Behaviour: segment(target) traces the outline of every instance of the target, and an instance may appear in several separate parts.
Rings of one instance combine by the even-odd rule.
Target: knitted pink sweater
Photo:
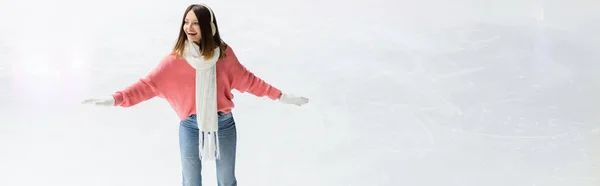
[[[186,118],[190,115],[196,113],[195,100],[195,69],[191,66],[183,58],[176,58],[175,54],[170,54],[163,58],[157,66],[148,75],[126,88],[113,94],[115,101],[115,106],[129,107],[150,99],[156,96],[166,99],[181,120]],[[274,101],[280,97],[281,91],[262,80],[244,67],[238,60],[230,46],[229,45],[225,51],[227,58],[219,60],[216,64],[217,74],[217,102],[218,110],[227,113],[234,107],[232,89],[235,89],[243,93],[247,92],[260,97],[267,96]]]

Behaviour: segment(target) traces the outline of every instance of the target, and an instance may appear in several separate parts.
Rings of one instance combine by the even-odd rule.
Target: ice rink
[[[150,71],[173,48],[185,8],[192,3],[208,3],[215,11],[222,38],[232,46],[242,64],[262,79],[286,92],[310,98],[310,102],[301,108],[234,91],[236,107],[233,111],[238,133],[237,178],[240,186],[594,186],[600,184],[600,0],[456,0],[379,0],[367,1],[347,0],[155,1],[0,0],[0,186],[181,186],[181,176],[178,137],[179,118],[164,99],[156,98],[130,108],[107,108],[80,104],[86,98],[109,95],[128,86]],[[216,186],[214,162],[204,164],[204,185]]]

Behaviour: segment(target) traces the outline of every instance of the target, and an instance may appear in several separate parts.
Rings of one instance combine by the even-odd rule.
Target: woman
[[[235,174],[236,140],[236,129],[231,110],[234,106],[231,90],[235,89],[241,92],[248,92],[259,97],[266,96],[273,100],[278,100],[284,104],[302,105],[308,102],[307,98],[299,97],[284,93],[262,80],[244,67],[238,60],[231,47],[226,44],[221,40],[215,17],[211,9],[205,5],[193,4],[186,9],[178,39],[172,52],[161,60],[159,64],[146,76],[125,89],[117,92],[111,96],[104,98],[87,99],[82,103],[109,106],[130,107],[157,96],[166,99],[180,118],[179,137],[182,167],[183,185],[201,185],[201,160],[216,159],[217,177],[220,186],[230,186],[237,185]]]

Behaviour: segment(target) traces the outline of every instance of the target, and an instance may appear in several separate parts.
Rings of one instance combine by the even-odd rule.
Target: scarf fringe
[[[199,143],[200,151],[200,159],[203,160],[215,160],[220,158],[219,139],[218,132],[216,131],[212,131],[214,132],[200,132],[202,133],[202,137],[200,139],[200,145]]]

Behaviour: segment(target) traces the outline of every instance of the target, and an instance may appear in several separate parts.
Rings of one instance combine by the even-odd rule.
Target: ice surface
[[[208,1],[80,1],[66,0],[44,1],[21,1],[1,0],[0,5],[0,141],[0,185],[12,186],[45,185],[51,186],[142,185],[149,186],[180,185],[180,168],[177,129],[179,121],[165,100],[153,99],[131,108],[100,108],[79,104],[84,98],[108,95],[127,86],[148,72],[172,48],[185,7],[191,3],[205,2],[213,7],[224,39],[233,47],[242,63],[266,81],[287,92],[310,97],[311,103],[299,108],[234,91],[236,106],[234,113],[238,128],[238,149],[237,174],[240,185],[411,186],[455,185],[472,186],[600,186],[600,128],[599,124],[600,66],[600,2],[592,0],[555,1],[531,0],[478,1],[466,0],[384,1],[300,0]],[[214,163],[208,162],[204,169],[205,185],[215,185]]]

